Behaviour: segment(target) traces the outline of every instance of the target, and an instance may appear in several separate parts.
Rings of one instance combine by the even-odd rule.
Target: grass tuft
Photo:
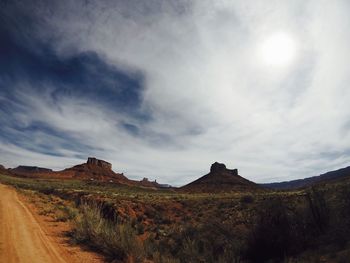
[[[145,255],[142,243],[137,239],[136,230],[132,228],[130,223],[124,223],[114,222],[104,218],[101,212],[101,208],[96,204],[83,204],[80,208],[81,214],[74,220],[75,226],[75,230],[73,234],[74,239],[79,243],[85,244],[97,250],[102,252],[110,258],[110,259],[124,261],[131,257],[136,262],[141,262]]]

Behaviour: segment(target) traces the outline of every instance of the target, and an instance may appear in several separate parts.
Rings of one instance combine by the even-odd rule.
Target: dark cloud
[[[125,70],[109,63],[102,57],[95,52],[91,51],[77,53],[70,56],[59,56],[54,50],[50,42],[42,41],[35,32],[41,19],[31,15],[23,10],[20,2],[15,1],[11,3],[3,3],[3,8],[0,12],[0,116],[0,139],[4,142],[12,143],[17,146],[29,150],[45,154],[60,156],[56,148],[88,153],[95,149],[79,142],[75,137],[47,125],[44,120],[31,123],[22,123],[17,116],[34,114],[31,109],[23,105],[23,98],[18,99],[18,94],[37,94],[39,100],[47,100],[52,108],[57,107],[62,99],[67,98],[80,100],[84,99],[108,108],[111,114],[116,113],[143,122],[150,118],[149,113],[141,108],[142,100],[142,94],[144,90],[144,75],[138,70]],[[137,127],[126,123],[123,128],[132,134],[137,135]],[[33,138],[42,137],[41,142],[33,143]],[[42,96],[44,94],[49,94],[49,98]],[[29,11],[34,7],[28,7]]]
[[[125,71],[107,63],[95,52],[86,52],[77,54],[71,57],[60,57],[47,45],[36,41],[35,47],[21,40],[22,38],[16,35],[15,27],[3,28],[7,23],[0,25],[0,50],[1,54],[0,69],[0,76],[2,77],[1,90],[2,94],[6,93],[9,97],[17,83],[25,82],[30,83],[32,88],[39,89],[46,89],[45,84],[49,84],[54,87],[53,98],[58,100],[61,95],[93,98],[106,104],[114,109],[127,111],[131,114],[138,114],[138,110],[142,100],[142,96],[144,80],[142,73],[135,71]]]

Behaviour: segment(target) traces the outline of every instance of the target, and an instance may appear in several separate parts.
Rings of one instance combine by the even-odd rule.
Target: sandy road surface
[[[0,262],[13,263],[54,263],[75,262],[75,259],[70,260],[69,255],[64,251],[47,236],[29,210],[19,199],[15,190],[0,184]]]

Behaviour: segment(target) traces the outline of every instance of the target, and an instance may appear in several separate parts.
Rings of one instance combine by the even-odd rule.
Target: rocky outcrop
[[[153,187],[157,188],[160,187],[156,180],[152,181],[151,181],[147,178],[143,178],[141,181],[137,182],[138,185],[146,187]]]
[[[27,166],[21,165],[17,167],[9,170],[10,173],[16,175],[16,176],[29,177],[35,177],[39,175],[44,175],[53,173],[53,171],[51,169],[34,166]]]
[[[256,184],[240,176],[237,169],[227,169],[225,164],[220,163],[216,162],[211,165],[209,173],[179,189],[188,192],[207,192],[209,193],[224,192],[251,190],[259,188]]]
[[[222,173],[226,173],[224,172],[230,173],[235,176],[238,176],[238,169],[235,169],[231,170],[226,168],[226,165],[221,163],[216,162],[211,165],[210,173],[213,174]]]
[[[89,157],[86,163],[80,164],[70,168],[64,170],[60,172],[55,172],[66,178],[72,178],[86,180],[100,181],[120,183],[128,183],[129,179],[124,176],[123,173],[115,173],[112,169],[112,164],[103,160],[98,159],[93,157]]]
[[[89,157],[87,161],[87,163],[88,165],[102,167],[100,168],[111,170],[112,168],[112,164],[103,160],[100,160],[93,157]]]
[[[0,166],[0,171],[4,174],[8,174],[21,177],[35,178],[66,179],[84,180],[94,182],[99,182],[121,184],[125,185],[134,186],[153,188],[160,188],[160,185],[155,181],[151,181],[146,178],[140,181],[132,180],[128,179],[123,173],[117,173],[112,170],[112,164],[106,161],[98,159],[94,157],[89,157],[86,162],[60,171],[54,171],[50,169],[33,166],[19,166],[13,169],[6,169],[2,166]]]
[[[50,169],[33,166],[19,166],[16,168],[8,170],[14,175],[23,177],[40,178],[50,178],[69,179],[92,180],[114,182],[120,183],[129,181],[122,173],[115,173],[112,169],[111,163],[91,157],[89,157],[86,163],[80,164],[70,168],[65,169],[61,171],[54,171]]]
[[[12,172],[16,172],[31,173],[43,173],[52,172],[52,170],[47,168],[45,168],[34,166],[21,166],[23,165],[16,167],[18,168],[11,169]]]

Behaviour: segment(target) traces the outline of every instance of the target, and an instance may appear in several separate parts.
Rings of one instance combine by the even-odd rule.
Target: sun
[[[296,42],[290,34],[282,32],[280,32],[271,35],[262,41],[260,48],[261,57],[264,64],[269,66],[278,67],[284,67],[290,65],[296,57],[296,50],[297,52]]]

